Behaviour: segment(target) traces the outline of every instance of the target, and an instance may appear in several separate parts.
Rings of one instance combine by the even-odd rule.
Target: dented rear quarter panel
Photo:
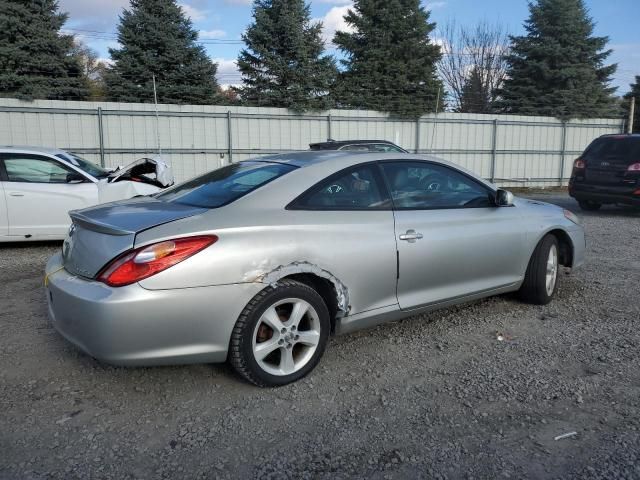
[[[267,189],[260,189],[227,206],[211,210],[203,214],[156,227],[140,233],[135,237],[137,246],[183,235],[216,234],[220,239],[202,252],[167,270],[140,282],[141,286],[148,289],[167,289],[243,283],[262,283],[267,285],[287,275],[298,273],[310,273],[329,279],[336,287],[340,310],[353,314],[397,304],[396,291],[396,250],[393,211],[315,211],[287,210],[286,206],[301,193],[326,175],[322,172],[313,172],[321,167],[331,174],[332,168],[325,165],[313,165],[290,173],[277,180]],[[341,297],[345,298],[345,304],[340,305]]]

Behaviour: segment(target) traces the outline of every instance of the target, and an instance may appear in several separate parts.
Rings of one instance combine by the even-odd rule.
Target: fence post
[[[567,134],[567,121],[563,119],[562,124],[561,149],[560,151],[561,157],[560,167],[559,182],[559,186],[563,186],[564,173],[565,169],[566,146]]]
[[[102,108],[98,106],[97,110],[98,120],[98,129],[99,145],[100,163],[101,167],[105,167],[105,157],[104,142],[103,125]]]
[[[418,154],[420,149],[420,123],[421,117],[418,117],[416,121],[415,142],[415,153]]]
[[[492,137],[491,160],[490,180],[493,184],[495,181],[496,168],[497,156],[497,139],[498,119],[493,119]]]
[[[327,116],[327,140],[333,139],[332,138],[332,116],[333,115],[329,114]]]
[[[231,119],[232,115],[231,111],[227,111],[227,129],[228,151],[228,160],[229,164],[233,163],[233,156],[232,133],[232,124]]]

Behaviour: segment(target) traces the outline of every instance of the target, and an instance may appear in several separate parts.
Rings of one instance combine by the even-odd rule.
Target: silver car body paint
[[[583,263],[585,244],[583,228],[568,220],[557,206],[516,198],[512,207],[402,211],[382,210],[352,211],[287,210],[286,206],[303,192],[331,174],[353,165],[380,160],[427,160],[462,169],[436,158],[405,154],[361,153],[316,151],[265,157],[259,160],[286,162],[300,167],[224,207],[209,209],[183,206],[145,199],[134,202],[120,202],[76,213],[77,227],[64,246],[73,253],[67,258],[53,257],[47,267],[49,313],[55,327],[68,339],[93,356],[112,363],[132,365],[224,361],[232,329],[240,313],[255,294],[282,278],[303,273],[327,280],[333,285],[338,314],[335,320],[335,333],[345,333],[417,313],[519,289],[529,260],[539,240],[550,231],[559,231],[571,241],[571,257],[566,263],[575,268]],[[219,237],[218,242],[175,266],[127,287],[112,288],[91,278],[107,263],[124,251],[168,239],[211,233]],[[409,229],[423,233],[423,239],[416,242],[395,241]],[[495,190],[494,186],[466,171],[478,181]],[[82,249],[69,244],[81,239]]]

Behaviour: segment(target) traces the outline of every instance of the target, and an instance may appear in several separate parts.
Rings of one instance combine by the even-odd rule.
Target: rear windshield
[[[156,196],[159,200],[187,205],[206,208],[217,208],[228,204],[273,180],[297,168],[292,165],[254,161],[246,161],[229,165],[213,171],[164,191]]]
[[[640,161],[640,137],[623,136],[619,137],[605,137],[597,139],[591,144],[585,152],[582,158],[586,160],[595,159],[593,160],[604,159],[618,159],[632,163]]]

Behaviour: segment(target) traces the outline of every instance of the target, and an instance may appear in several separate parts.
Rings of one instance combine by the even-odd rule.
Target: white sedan
[[[64,238],[71,222],[68,211],[84,208],[101,203],[154,193],[174,182],[167,166],[160,159],[142,159],[122,169],[110,172],[76,155],[62,150],[33,147],[0,147],[0,242],[14,241],[55,240]]]

